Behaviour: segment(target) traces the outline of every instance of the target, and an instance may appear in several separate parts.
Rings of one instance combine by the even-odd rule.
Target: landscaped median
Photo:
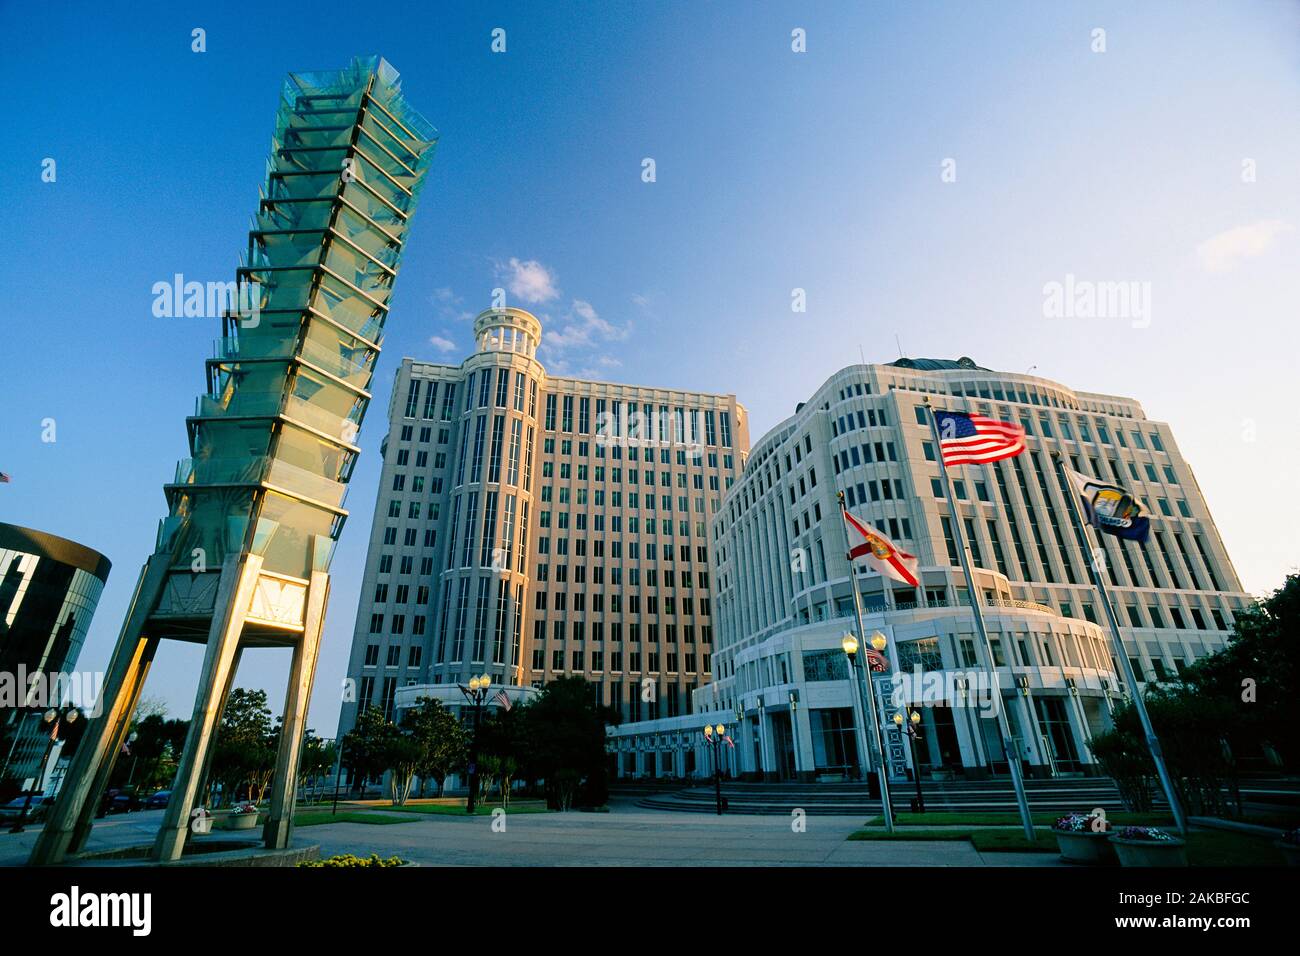
[[[295,813],[294,822],[296,827],[323,825],[334,823],[355,823],[378,825],[416,822],[427,815],[467,816],[464,799],[448,798],[435,799],[411,801],[399,806],[394,805],[389,801],[351,801],[341,805],[337,813],[326,807],[301,808]],[[549,812],[543,800],[513,800],[504,809],[508,815],[542,813]],[[475,816],[488,816],[501,807],[497,804],[479,804],[475,809]]]
[[[886,831],[882,815],[867,821],[865,827],[850,834],[849,841],[967,841],[980,852],[1024,852],[1060,855],[1052,827],[1060,814],[1032,814],[1037,838],[1033,843],[1026,839],[1017,814],[989,813],[973,814],[944,812],[920,813],[897,813],[894,832]],[[1186,849],[1189,866],[1243,866],[1282,865],[1282,854],[1269,839],[1253,835],[1194,829],[1186,836]],[[1152,826],[1172,828],[1172,820],[1165,815],[1117,812],[1108,815],[1109,822],[1117,827],[1139,827]]]

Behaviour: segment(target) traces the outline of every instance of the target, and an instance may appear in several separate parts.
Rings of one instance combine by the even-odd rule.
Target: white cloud
[[[537,260],[522,261],[513,257],[505,265],[497,264],[497,276],[506,282],[506,287],[512,296],[527,303],[534,304],[544,303],[558,298],[560,294],[553,272]]]
[[[467,310],[463,307],[464,300],[462,296],[456,294],[451,287],[440,287],[435,289],[430,297],[430,302],[435,308],[437,314],[442,320],[464,321],[474,318],[474,313]]]
[[[449,352],[455,350],[457,345],[451,340],[443,336],[435,335],[429,339],[429,344],[433,346],[436,350],[443,352]]]
[[[1197,245],[1196,254],[1202,268],[1209,272],[1216,273],[1230,271],[1243,260],[1260,256],[1269,250],[1280,235],[1292,231],[1293,227],[1282,220],[1273,219],[1260,221],[1249,225],[1234,227],[1216,235]]]
[[[590,349],[609,342],[626,340],[631,331],[630,323],[620,326],[601,318],[589,301],[574,299],[568,312],[557,320],[544,321],[543,348],[551,355],[574,349]],[[609,359],[616,363],[617,359]]]

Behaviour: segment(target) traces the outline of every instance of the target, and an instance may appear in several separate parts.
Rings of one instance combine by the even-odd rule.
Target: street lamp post
[[[863,723],[869,723],[872,729],[872,738],[879,753],[879,780],[883,814],[887,831],[893,833],[894,821],[889,785],[883,738],[877,713],[875,696],[872,690],[869,666],[864,668],[867,674],[865,683],[860,682],[859,662],[857,658],[859,649],[858,639],[851,633],[846,633],[842,639],[842,647],[849,661],[850,679],[854,686],[852,691],[855,701],[865,696]],[[871,637],[872,648],[878,655],[887,645],[887,640],[881,632],[875,631]],[[868,758],[864,753],[863,762],[865,767]],[[859,626],[862,618],[859,613]]]
[[[723,815],[723,801],[721,789],[721,753],[720,748],[725,741],[726,729],[724,725],[720,723],[715,726],[707,724],[703,729],[705,741],[712,747],[715,785],[716,811],[717,815]]]
[[[138,759],[133,746],[136,742],[138,738],[138,732],[132,731],[128,736],[127,740],[129,747],[131,745],[132,761],[126,784],[127,789],[131,788]]]
[[[487,674],[470,679],[468,688],[460,684],[461,691],[471,703],[473,708],[473,724],[468,765],[469,780],[468,785],[467,813],[471,815],[475,813],[478,783],[478,741],[481,716],[481,711],[491,684],[491,677]]]
[[[34,790],[42,790],[41,784],[45,768],[55,743],[58,739],[60,727],[65,723],[71,725],[82,716],[76,707],[69,706],[63,712],[53,707],[42,714],[42,723],[50,726],[48,741],[36,770],[36,779],[33,788],[27,791],[22,810],[8,832],[19,833],[24,831],[24,825],[27,819]]]
[[[915,806],[915,812],[924,813],[925,809],[920,777],[920,769],[916,746],[918,741],[921,737],[918,727],[921,720],[921,714],[914,710],[909,710],[909,716],[906,721],[902,712],[894,713],[893,720],[896,726],[904,729],[909,740],[912,765],[916,791]]]

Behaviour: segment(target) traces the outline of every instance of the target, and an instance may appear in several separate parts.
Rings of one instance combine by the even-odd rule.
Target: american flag
[[[945,467],[969,464],[985,464],[1018,455],[1025,450],[1025,431],[1020,425],[976,415],[937,410],[933,412],[940,441],[941,458]]]
[[[0,471],[0,483],[10,483],[12,478],[6,473]]]
[[[493,702],[499,705],[504,710],[510,710],[512,706],[512,703],[504,690],[500,690],[493,696]]]

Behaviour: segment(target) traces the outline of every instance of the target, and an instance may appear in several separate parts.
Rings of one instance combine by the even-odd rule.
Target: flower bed
[[[398,867],[410,865],[407,861],[397,856],[386,858],[381,858],[376,854],[372,854],[367,858],[362,858],[352,854],[340,854],[325,859],[305,861],[298,863],[298,867],[332,868],[393,867]]]

